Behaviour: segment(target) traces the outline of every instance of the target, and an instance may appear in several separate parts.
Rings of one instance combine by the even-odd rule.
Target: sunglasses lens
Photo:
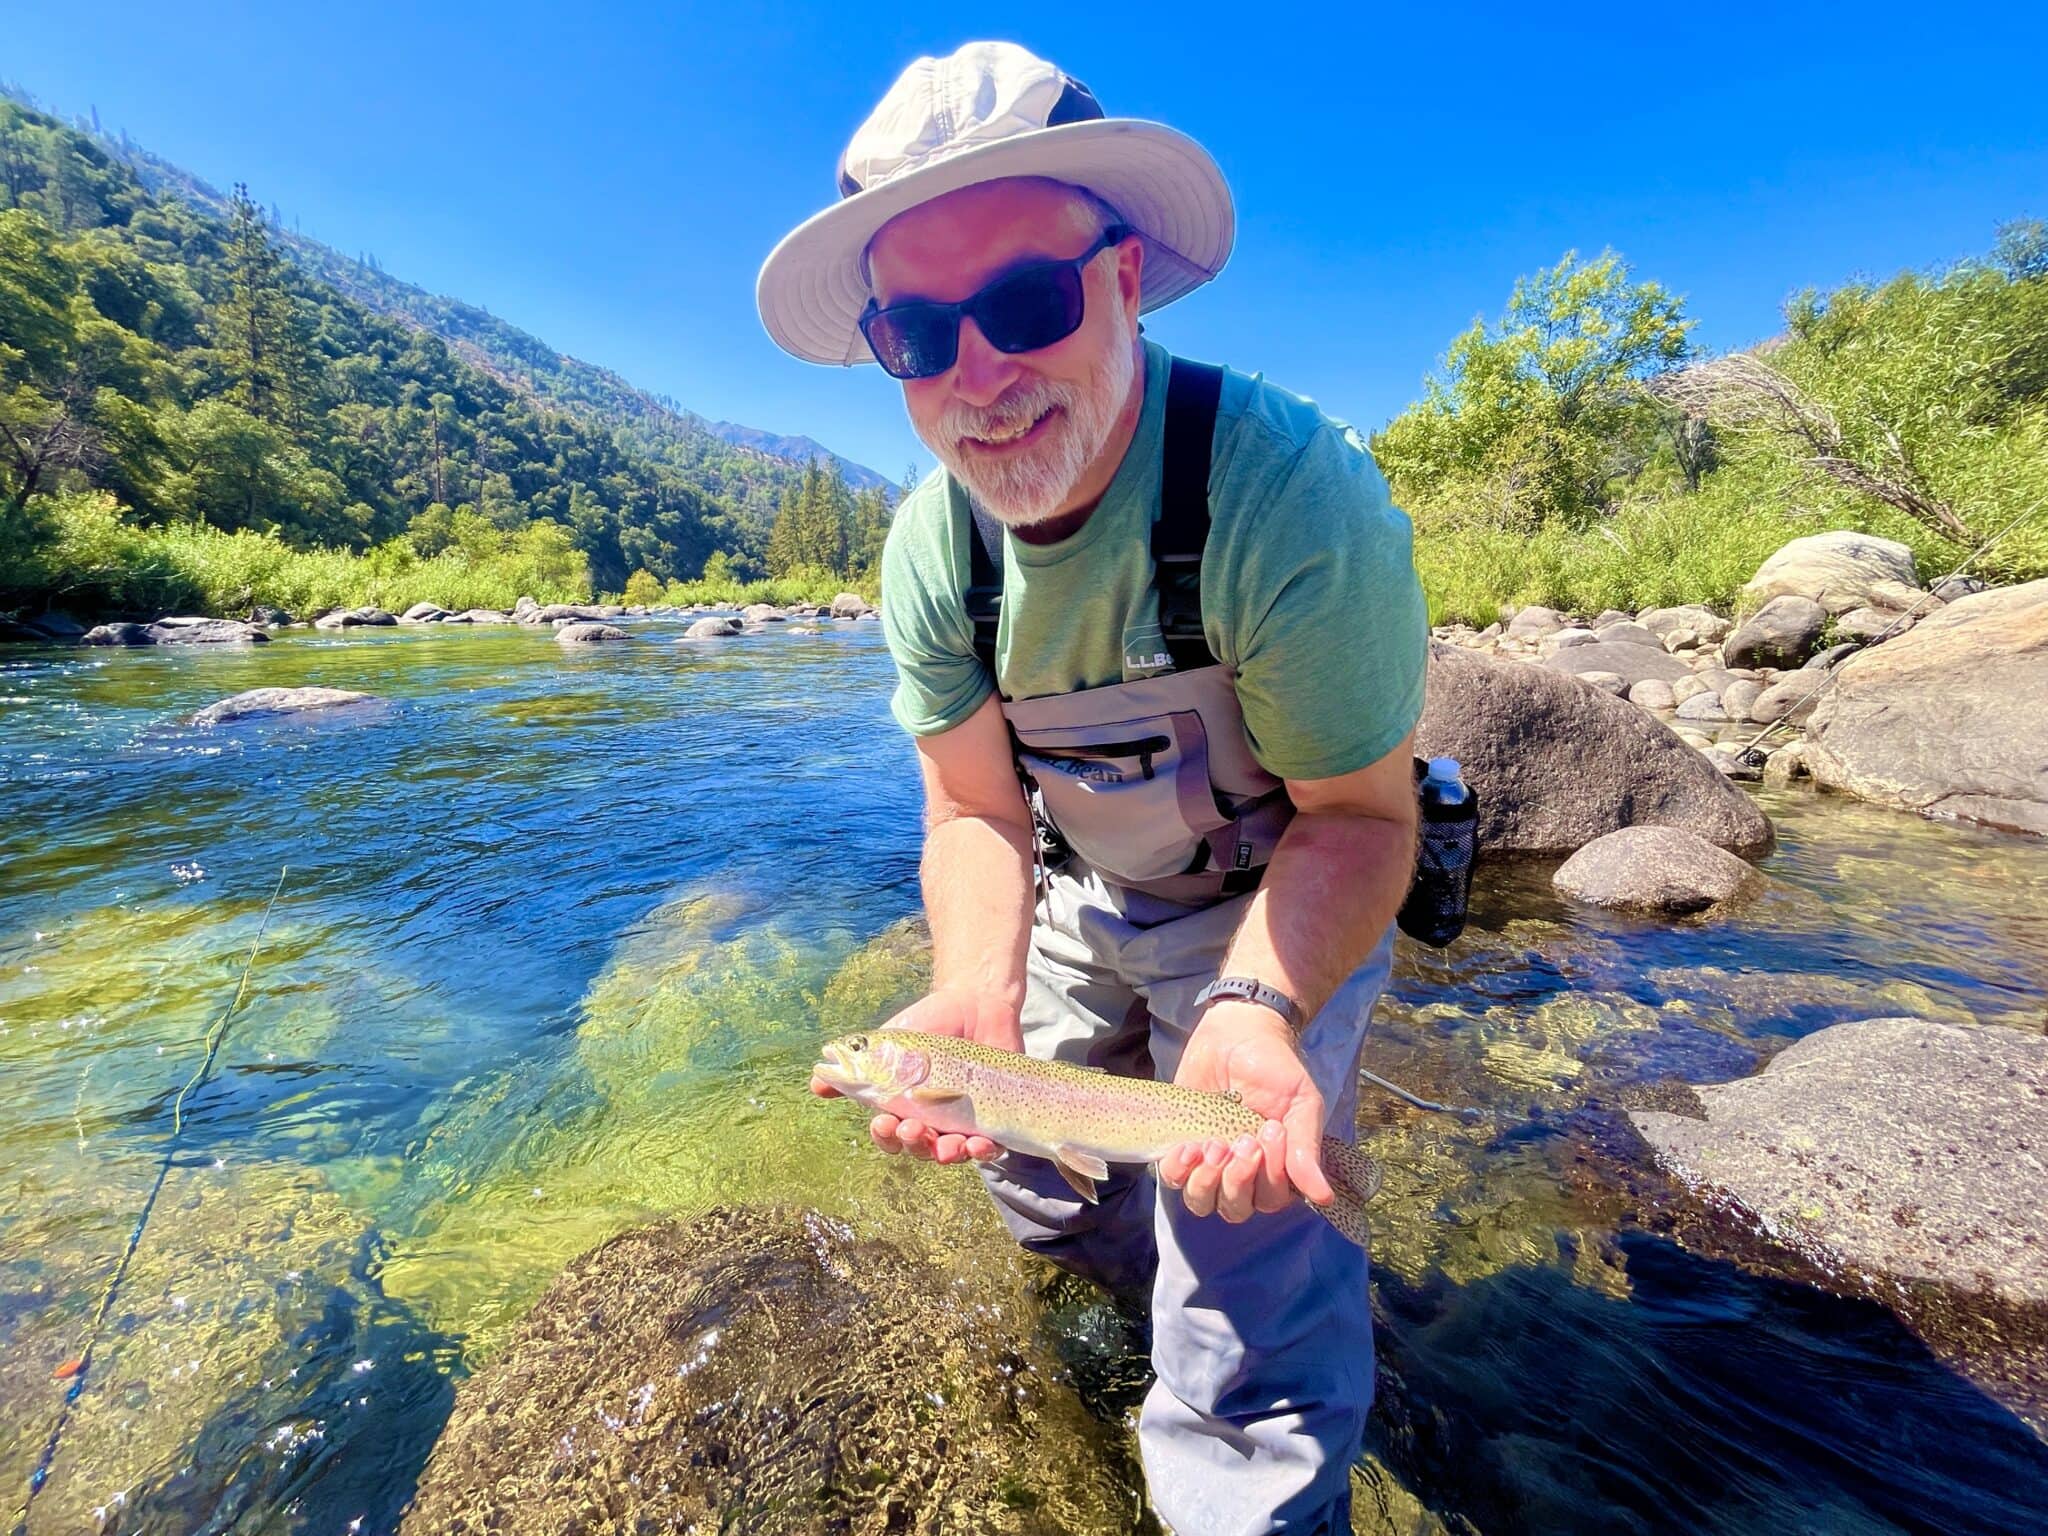
[[[973,303],[973,316],[989,343],[1004,353],[1021,353],[1049,346],[1072,334],[1080,324],[1084,313],[1082,277],[1075,267],[1063,264],[1022,271],[983,290]]]
[[[912,305],[874,313],[862,320],[862,329],[873,353],[886,372],[897,379],[914,379],[934,376],[951,367],[956,355],[957,321],[950,309]]]

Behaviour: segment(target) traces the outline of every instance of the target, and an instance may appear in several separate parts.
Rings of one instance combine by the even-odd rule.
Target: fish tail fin
[[[1369,1240],[1369,1223],[1365,1207],[1378,1191],[1382,1180],[1381,1165],[1353,1144],[1325,1136],[1321,1145],[1321,1159],[1324,1172],[1332,1187],[1335,1198],[1329,1207],[1313,1206],[1347,1238],[1363,1247]]]

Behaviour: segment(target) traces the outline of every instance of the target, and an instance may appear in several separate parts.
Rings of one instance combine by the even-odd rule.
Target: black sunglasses
[[[858,324],[877,361],[894,379],[905,380],[935,377],[952,367],[957,359],[960,320],[970,315],[989,344],[1009,355],[1047,347],[1074,333],[1084,318],[1083,268],[1099,254],[1130,236],[1130,228],[1112,224],[1086,251],[1071,259],[1032,263],[999,277],[963,301],[948,303],[919,300],[880,309],[872,297]]]

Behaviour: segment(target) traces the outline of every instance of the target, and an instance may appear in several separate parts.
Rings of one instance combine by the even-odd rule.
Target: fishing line
[[[12,1536],[28,1536],[28,1522],[32,1503],[47,1481],[70,1416],[85,1387],[100,1334],[127,1273],[182,1141],[184,1101],[210,1077],[232,1020],[246,999],[253,968],[288,872],[286,865],[266,906],[233,997],[209,1031],[203,1060],[174,1098],[171,1137],[116,1268],[103,1291],[82,1351],[42,1452],[31,1475],[26,1495],[16,1513]]]
[[[1833,683],[1839,670],[1839,665],[1826,669],[1820,681],[1788,709],[1783,716],[1767,725],[1738,750],[1738,758],[1746,761],[1760,742],[1780,727],[1791,728],[1791,717]],[[1983,542],[1943,579],[1960,575],[2016,527],[2048,503],[2037,500],[2018,514],[2003,527]],[[1889,637],[1916,614],[1934,593],[1931,587],[1907,611],[1896,618],[1868,644],[1872,648]]]

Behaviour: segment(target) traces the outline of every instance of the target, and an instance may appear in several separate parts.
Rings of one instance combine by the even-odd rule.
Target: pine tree
[[[312,351],[304,322],[285,283],[283,263],[244,184],[236,184],[231,202],[226,257],[230,290],[214,317],[216,344],[233,385],[231,395],[235,402],[262,420],[300,434],[314,393]]]

